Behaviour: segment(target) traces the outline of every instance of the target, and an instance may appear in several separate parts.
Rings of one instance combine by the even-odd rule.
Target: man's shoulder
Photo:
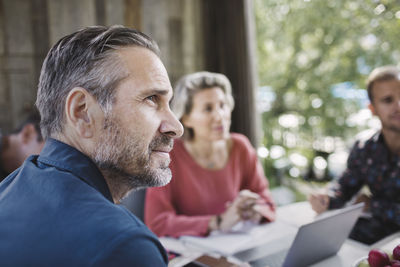
[[[114,205],[112,210],[106,209],[93,220],[88,226],[88,231],[93,231],[90,235],[97,240],[97,247],[102,250],[102,253],[98,253],[94,259],[95,265],[114,266],[123,266],[127,265],[140,266],[164,266],[167,262],[165,251],[158,239],[141,221],[124,207],[120,205]],[[92,228],[96,228],[95,232]]]
[[[381,133],[379,130],[373,129],[369,129],[364,131],[363,131],[356,135],[356,141],[354,145],[354,148],[357,149],[362,149],[360,150],[366,149],[372,145],[373,145],[379,142],[380,137]]]
[[[96,249],[101,249],[105,253],[112,251],[121,250],[121,246],[130,246],[142,244],[144,250],[145,244],[156,243],[158,242],[156,237],[147,227],[144,223],[123,206],[112,203],[105,199],[96,198],[94,198],[77,202],[75,206],[76,212],[72,210],[66,212],[65,216],[74,216],[74,218],[64,218],[71,221],[69,228],[72,239],[80,241],[82,246],[91,246],[86,242],[89,240],[96,240],[96,248],[91,252],[96,253]],[[77,207],[79,204],[81,208]],[[84,217],[79,216],[80,214]]]
[[[108,232],[105,237],[97,246],[102,249],[102,253],[97,255],[95,260],[96,264],[107,266],[108,264],[115,266],[124,266],[129,263],[134,266],[163,266],[167,264],[167,259],[165,251],[158,239],[143,223],[132,223],[134,224],[120,223],[116,222],[116,225],[109,226],[107,230],[106,227],[101,227]]]
[[[17,187],[21,187],[17,191],[21,193],[22,188],[31,188],[23,194],[4,194],[4,198],[0,202],[0,206],[3,211],[0,217],[4,229],[8,229],[7,233],[0,230],[0,234],[8,247],[3,252],[22,249],[24,243],[32,244],[40,240],[40,245],[32,247],[26,253],[26,262],[39,262],[35,255],[46,253],[53,255],[46,260],[50,263],[65,259],[69,266],[85,262],[89,264],[94,261],[100,264],[107,262],[113,265],[110,259],[125,265],[129,263],[142,263],[141,256],[134,252],[129,253],[128,249],[137,248],[136,251],[149,251],[155,258],[162,259],[163,250],[154,234],[136,217],[125,208],[110,201],[89,185],[75,177],[63,179],[62,175],[73,175],[68,173],[51,177],[51,183],[39,176],[24,182],[24,177],[19,177],[17,172],[12,179],[7,178],[4,182],[8,182],[14,189],[8,188],[11,192]],[[69,251],[72,255],[63,256],[64,251]],[[18,238],[20,232],[25,234],[23,238]],[[39,185],[33,188],[34,179]],[[41,233],[40,228],[46,232]],[[16,209],[21,212],[15,213]],[[10,258],[10,262],[14,261]]]
[[[148,236],[152,238],[153,235],[144,223],[124,207],[123,206],[110,203],[111,204],[95,205],[89,210],[83,211],[92,213],[89,219],[88,217],[86,222],[81,223],[82,227],[86,228],[87,234],[97,236],[99,234],[98,241],[102,241],[105,243],[110,243],[111,239],[117,243],[123,240],[128,240],[132,239],[139,240],[138,236]],[[76,233],[79,234],[78,230]],[[103,210],[98,211],[99,209]]]

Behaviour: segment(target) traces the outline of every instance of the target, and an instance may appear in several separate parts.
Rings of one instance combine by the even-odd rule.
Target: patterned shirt
[[[334,195],[330,200],[330,208],[337,208],[341,207],[355,195],[360,190],[363,185],[367,185],[371,191],[370,210],[372,216],[380,221],[384,224],[388,223],[400,226],[400,157],[391,153],[385,143],[382,133],[378,130],[370,139],[358,140],[353,147],[349,156],[347,164],[347,168],[332,190]]]

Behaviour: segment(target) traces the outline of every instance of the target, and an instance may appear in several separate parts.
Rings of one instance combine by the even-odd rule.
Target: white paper
[[[297,228],[282,222],[274,222],[249,228],[247,226],[237,231],[228,233],[216,232],[207,237],[182,236],[180,239],[186,246],[196,248],[208,253],[212,252],[227,256],[233,255],[234,253],[255,247],[258,245],[270,242],[289,234],[296,234]]]

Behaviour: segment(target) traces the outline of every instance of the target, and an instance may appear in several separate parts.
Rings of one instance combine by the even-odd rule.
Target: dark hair
[[[29,111],[28,110],[27,114],[24,119],[18,126],[18,127],[13,130],[12,133],[17,133],[21,132],[24,127],[29,124],[33,124],[33,125],[35,129],[38,134],[38,138],[37,141],[43,141],[43,138],[41,133],[40,124],[41,118],[39,113],[37,109],[33,109]]]
[[[124,47],[133,46],[143,47],[152,51],[159,56],[159,50],[157,44],[148,36],[136,30],[116,25],[111,27],[99,26],[94,26],[85,28],[62,38],[51,48],[43,64],[40,76],[36,104],[39,110],[42,119],[41,124],[42,133],[45,138],[63,130],[65,98],[71,90],[76,87],[80,87],[84,88],[95,97],[104,111],[111,111],[114,95],[114,90],[120,81],[127,76],[126,70],[122,65],[116,54],[117,50]]]
[[[372,104],[373,100],[373,97],[372,90],[374,83],[382,81],[386,81],[396,79],[396,80],[400,80],[400,69],[395,66],[385,66],[374,69],[368,77],[367,82],[367,90],[369,99]]]

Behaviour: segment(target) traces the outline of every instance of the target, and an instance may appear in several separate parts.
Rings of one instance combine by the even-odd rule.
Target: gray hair
[[[146,48],[158,55],[159,55],[159,49],[155,41],[146,35],[136,30],[117,25],[109,27],[101,26],[94,26],[85,28],[66,36],[61,39],[51,48],[44,61],[40,76],[36,104],[41,116],[41,126],[42,134],[44,138],[63,131],[65,101],[68,94],[73,88],[78,87],[84,88],[95,97],[105,114],[111,110],[114,99],[114,90],[117,86],[127,75],[127,71],[122,65],[116,54],[117,50],[124,47],[134,46]]]
[[[376,68],[372,71],[368,77],[367,82],[367,88],[368,96],[372,104],[373,100],[373,96],[372,91],[373,85],[377,82],[392,80],[400,80],[400,70],[398,67],[394,66],[384,66]]]
[[[227,77],[223,74],[203,71],[186,75],[181,78],[177,83],[174,89],[174,96],[170,104],[172,110],[180,121],[184,115],[188,115],[191,111],[193,106],[193,96],[198,92],[202,90],[210,88],[217,87],[222,89],[226,97],[227,103],[231,111],[233,110],[234,106],[234,100],[232,95],[232,91],[231,84]],[[194,137],[193,129],[187,128],[183,125],[185,129],[185,137],[191,139]]]

